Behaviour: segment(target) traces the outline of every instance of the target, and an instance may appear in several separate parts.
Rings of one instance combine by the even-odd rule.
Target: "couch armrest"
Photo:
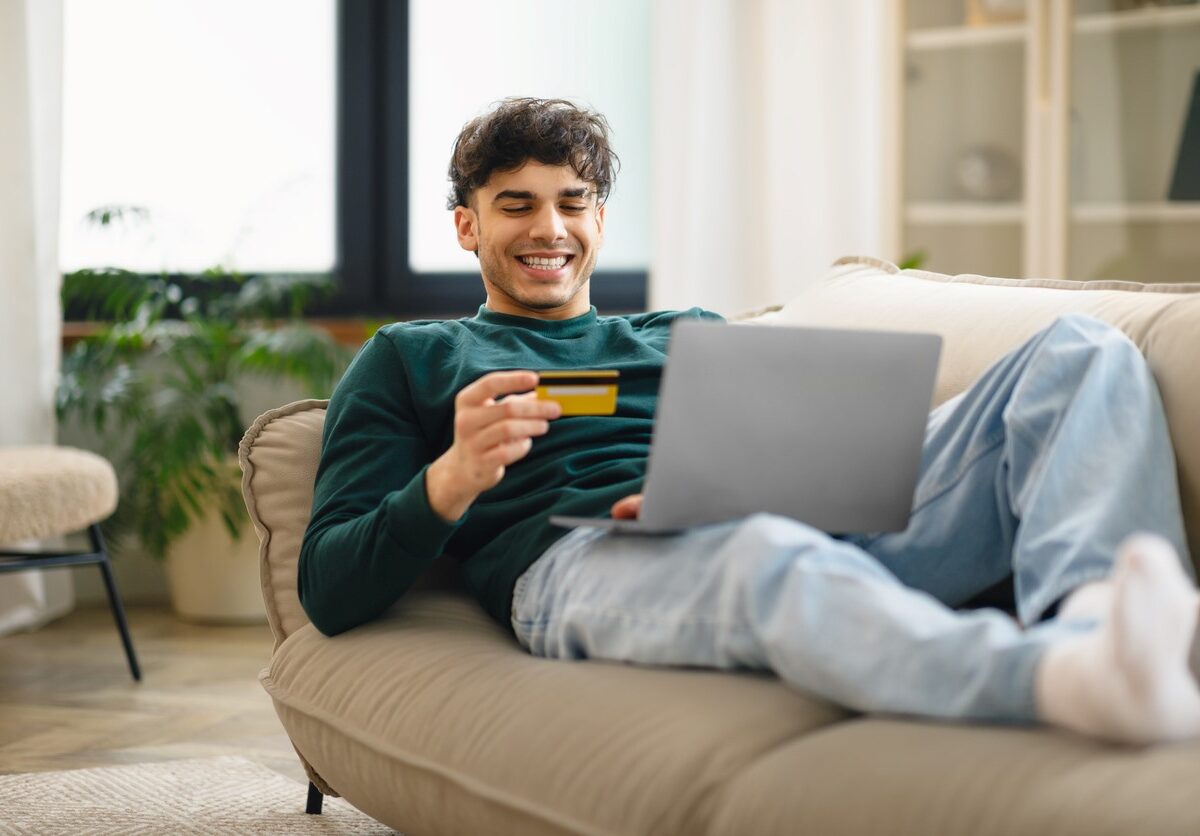
[[[302,400],[271,410],[258,417],[247,430],[239,446],[239,462],[243,471],[242,490],[247,509],[260,541],[260,575],[268,619],[277,645],[309,621],[298,599],[297,574],[300,546],[311,512],[314,483],[319,460],[327,400]]]

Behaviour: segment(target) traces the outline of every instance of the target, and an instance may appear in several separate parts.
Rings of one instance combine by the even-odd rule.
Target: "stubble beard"
[[[519,268],[512,264],[507,253],[501,263],[482,247],[476,252],[479,256],[481,273],[486,283],[496,288],[521,306],[531,310],[550,310],[561,307],[569,303],[587,283],[594,268],[595,254],[591,254],[587,263],[581,264],[576,270],[573,283],[551,298],[534,298],[522,290],[519,283],[511,274]],[[576,255],[572,263],[583,256]]]

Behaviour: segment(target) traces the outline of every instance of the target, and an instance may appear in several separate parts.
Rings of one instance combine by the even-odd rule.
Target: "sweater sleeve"
[[[398,352],[388,336],[378,333],[356,356],[332,396],[326,417],[312,513],[299,555],[298,594],[309,619],[325,635],[335,635],[378,617],[406,592],[436,558],[458,525],[443,520],[430,508],[424,484],[431,454],[414,416],[421,405],[414,404]]]

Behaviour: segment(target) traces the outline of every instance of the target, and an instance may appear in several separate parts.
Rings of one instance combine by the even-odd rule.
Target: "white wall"
[[[878,254],[883,248],[885,33],[884,0],[657,0],[655,6],[653,80],[653,229],[650,307],[673,308],[700,305],[728,314],[787,299],[804,282],[821,275],[835,258],[851,253]]]

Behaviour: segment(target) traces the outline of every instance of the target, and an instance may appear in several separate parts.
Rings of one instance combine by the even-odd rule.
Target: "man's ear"
[[[599,244],[603,244],[604,238],[604,229],[607,203],[599,205],[596,214],[596,218],[597,230],[599,234]]]
[[[465,250],[478,253],[478,214],[472,209],[461,205],[454,208],[454,221],[459,245]]]

